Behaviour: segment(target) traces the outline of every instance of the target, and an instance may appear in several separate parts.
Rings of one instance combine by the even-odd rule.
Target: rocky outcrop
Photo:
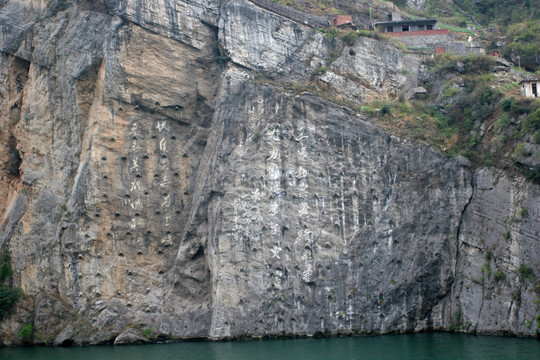
[[[2,343],[13,344],[22,325],[31,322],[43,340],[56,340],[56,345],[142,342],[149,338],[212,338],[349,333],[411,332],[435,328],[534,335],[534,328],[525,321],[535,315],[536,286],[527,269],[538,275],[538,187],[488,169],[473,174],[464,158],[449,159],[428,147],[391,136],[370,123],[370,119],[309,92],[291,91],[286,82],[312,80],[349,100],[401,97],[417,86],[422,59],[372,39],[359,39],[352,47],[246,1],[154,1],[50,2],[11,0],[0,7],[2,52],[0,58],[2,167],[0,248],[9,250],[13,272],[12,282],[28,295],[0,325]],[[476,276],[489,251],[489,270],[485,265],[482,282]],[[459,310],[461,322],[452,321]]]

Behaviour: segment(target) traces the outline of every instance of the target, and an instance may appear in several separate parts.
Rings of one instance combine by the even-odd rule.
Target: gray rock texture
[[[152,338],[233,338],[313,334],[409,332],[436,329],[534,336],[539,294],[535,278],[522,276],[525,268],[540,276],[539,187],[498,170],[483,169],[473,173],[465,158],[449,159],[425,145],[393,137],[370,123],[370,119],[309,92],[291,91],[284,82],[311,80],[346,99],[357,101],[406,97],[419,86],[422,59],[375,40],[361,38],[351,48],[304,25],[241,0],[223,1],[76,1],[63,8],[62,1],[0,1],[0,110],[0,163],[0,248],[9,250],[13,275],[10,282],[28,294],[0,323],[0,338],[3,344],[20,344],[17,334],[25,323],[32,323],[40,337],[57,345],[145,342],[149,333]]]

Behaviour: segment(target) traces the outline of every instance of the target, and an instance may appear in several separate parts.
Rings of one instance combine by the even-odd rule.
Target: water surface
[[[278,359],[305,360],[317,360],[350,359],[369,360],[373,359],[400,360],[414,359],[419,360],[446,360],[487,359],[492,360],[501,359],[540,360],[540,340],[526,339],[434,333],[430,334],[395,335],[338,338],[269,340],[237,342],[189,342],[170,344],[117,346],[102,346],[79,348],[0,348],[0,359],[5,360],[125,360],[173,360],[254,360]]]

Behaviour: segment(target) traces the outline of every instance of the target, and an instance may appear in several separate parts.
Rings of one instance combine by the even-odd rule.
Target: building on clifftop
[[[520,87],[521,94],[523,97],[530,98],[538,98],[539,96],[540,84],[540,80],[536,78],[529,78],[531,79],[527,79],[520,81],[519,85]]]
[[[450,33],[447,29],[442,29],[437,26],[437,19],[404,19],[400,13],[394,11],[388,15],[388,21],[375,23],[375,29],[385,35],[398,38],[408,49],[419,49],[432,51],[436,54],[448,53],[456,55],[486,54],[479,42],[470,37],[466,42],[462,38]]]
[[[388,21],[375,23],[375,28],[379,31],[391,36],[418,36],[448,34],[448,30],[444,29],[437,29],[437,19],[403,19],[399,12],[394,12],[388,15]]]

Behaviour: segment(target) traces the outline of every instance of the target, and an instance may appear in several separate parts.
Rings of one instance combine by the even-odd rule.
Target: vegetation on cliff
[[[10,311],[13,306],[23,295],[22,291],[18,288],[14,288],[10,286],[4,286],[8,281],[12,274],[12,270],[9,264],[9,254],[5,249],[0,256],[0,320]]]

